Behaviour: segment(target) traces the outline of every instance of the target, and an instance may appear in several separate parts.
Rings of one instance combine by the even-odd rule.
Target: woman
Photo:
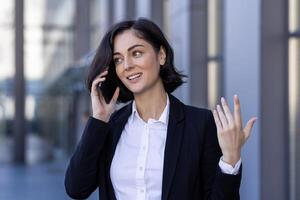
[[[146,19],[139,19],[135,21],[124,21],[113,26],[104,37],[96,53],[88,78],[88,85],[91,93],[92,115],[88,121],[82,137],[70,162],[66,173],[65,182],[66,190],[70,197],[77,199],[87,198],[99,186],[99,198],[103,200],[118,199],[123,200],[144,199],[151,200],[162,199],[166,200],[233,199],[239,199],[239,190],[241,178],[241,148],[249,136],[256,118],[252,118],[243,130],[238,97],[234,96],[234,111],[232,115],[224,98],[221,99],[223,109],[218,105],[216,110],[212,112],[208,110],[185,105],[170,94],[183,83],[181,74],[176,71],[173,65],[173,51],[160,29],[152,22]],[[131,102],[115,112],[116,102]]]

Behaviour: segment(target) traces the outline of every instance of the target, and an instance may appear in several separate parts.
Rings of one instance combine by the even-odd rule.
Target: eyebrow
[[[137,45],[134,45],[128,48],[127,51],[131,51],[133,49],[137,47],[144,47],[144,45],[139,44],[135,44]],[[119,52],[116,52],[112,54],[114,55],[112,56],[120,54]]]

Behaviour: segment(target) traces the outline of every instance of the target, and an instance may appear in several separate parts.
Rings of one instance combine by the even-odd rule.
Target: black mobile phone
[[[118,79],[115,70],[115,68],[111,66],[109,67],[108,68],[108,74],[104,77],[106,77],[105,81],[100,84],[102,85],[98,88],[100,89],[103,96],[107,104],[108,103],[111,101],[111,100],[116,89],[118,85]]]

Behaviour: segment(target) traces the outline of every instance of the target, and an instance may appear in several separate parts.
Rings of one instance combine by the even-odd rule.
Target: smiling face
[[[135,30],[127,30],[115,36],[114,43],[114,48],[113,59],[116,69],[116,73],[119,78],[122,82],[134,95],[138,95],[148,91],[159,89],[158,90],[164,89],[161,79],[159,75],[160,69],[160,65],[164,64],[166,56],[165,52],[162,47],[159,52],[156,52],[152,45],[146,41],[136,36]]]

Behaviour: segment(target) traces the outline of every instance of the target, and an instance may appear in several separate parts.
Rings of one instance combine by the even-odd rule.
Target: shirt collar
[[[158,121],[161,122],[165,124],[168,124],[168,119],[170,106],[169,97],[167,93],[166,92],[167,98],[167,103],[159,119],[154,121]],[[135,118],[138,118],[142,120],[137,111],[136,104],[134,100],[133,99],[132,108],[131,123],[132,123]],[[152,120],[154,119],[150,119],[148,120]]]

